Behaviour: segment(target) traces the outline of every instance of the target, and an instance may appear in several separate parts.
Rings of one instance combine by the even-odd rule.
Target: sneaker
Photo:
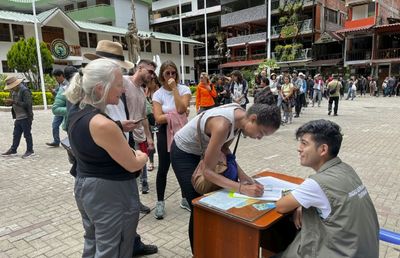
[[[46,143],[47,146],[54,147],[59,147],[60,144],[55,142],[50,142],[52,143]]]
[[[149,186],[147,181],[143,181],[142,184],[142,194],[146,194],[149,193]]]
[[[156,219],[160,220],[164,218],[165,212],[165,202],[163,201],[158,201],[156,204],[155,211],[154,215]]]
[[[328,116],[332,115],[331,114],[331,111],[328,111]]]
[[[142,203],[140,201],[140,213],[146,214],[150,213],[151,209],[147,206],[146,206]]]
[[[185,209],[189,211],[190,213],[191,209],[188,202],[186,198],[182,198],[180,203],[180,207],[183,209]]]
[[[0,155],[4,156],[14,156],[18,153],[16,152],[18,151],[10,149],[5,152]]]
[[[33,156],[34,155],[34,151],[33,150],[31,151],[27,151],[20,157],[24,159],[25,158],[30,157],[28,156]]]

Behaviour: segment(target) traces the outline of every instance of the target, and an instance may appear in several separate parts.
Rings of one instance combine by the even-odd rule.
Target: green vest
[[[281,256],[290,258],[297,257],[322,257],[320,258],[341,257],[377,258],[379,255],[379,225],[377,215],[371,199],[365,187],[356,173],[354,169],[336,157],[323,165],[317,173],[309,177],[317,182],[328,198],[331,208],[331,213],[325,220],[320,217],[317,209],[313,207],[306,209],[303,206],[302,228],[292,243]]]

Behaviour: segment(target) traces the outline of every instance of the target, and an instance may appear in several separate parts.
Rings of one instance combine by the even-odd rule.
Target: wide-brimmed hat
[[[299,76],[301,76],[305,77],[305,74],[301,72],[297,75]]]
[[[8,76],[5,81],[6,83],[5,90],[9,90],[19,85],[23,80],[22,78],[18,78],[14,76]]]
[[[95,53],[85,53],[84,56],[85,57],[90,60],[94,60],[100,58],[107,58],[115,60],[120,66],[128,70],[134,68],[135,65],[131,62],[125,60],[123,53],[123,48],[121,44],[117,42],[115,42],[108,40],[102,40],[98,42]]]

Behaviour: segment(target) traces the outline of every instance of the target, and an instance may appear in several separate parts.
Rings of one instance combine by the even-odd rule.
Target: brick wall
[[[387,18],[389,17],[400,18],[400,13],[399,9],[400,5],[400,0],[379,0],[378,9],[378,18],[377,23],[382,22],[379,24],[388,24]]]

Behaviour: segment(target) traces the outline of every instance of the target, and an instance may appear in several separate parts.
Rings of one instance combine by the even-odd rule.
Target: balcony
[[[261,20],[266,20],[266,10],[265,5],[259,5],[261,6],[257,6],[238,11],[222,15],[221,16],[221,28],[225,27],[237,25]]]
[[[346,57],[346,61],[351,61],[366,60],[370,60],[371,58],[371,50],[363,49],[365,50],[358,50],[348,51]]]
[[[378,49],[375,54],[375,59],[399,59],[400,57],[400,48],[390,48],[388,49]]]
[[[234,56],[230,58],[229,62],[241,61],[252,60],[262,60],[266,58],[266,53],[257,53],[259,54],[254,54],[246,58],[246,56]]]
[[[303,34],[312,33],[313,29],[313,26],[312,19],[306,19],[308,20],[299,21],[297,24],[297,25],[300,29],[299,30],[299,34]],[[280,36],[280,33],[283,26],[281,25],[276,25],[271,27],[271,36],[272,38],[276,38]]]
[[[262,33],[253,34],[240,36],[236,37],[228,38],[227,41],[227,47],[230,47],[239,45],[243,45],[247,43],[252,44],[250,43],[265,42],[266,40],[266,32],[262,32]]]
[[[307,60],[312,58],[312,50],[311,48],[307,48],[305,49],[301,49],[298,53],[295,58],[295,60],[289,60],[292,61]],[[279,60],[282,58],[275,52],[271,52],[271,58],[277,60],[279,62],[286,62],[288,61],[283,61]]]
[[[272,0],[271,5],[271,10],[272,14],[275,14],[279,12],[279,7],[281,6],[282,8],[285,4],[285,0]],[[314,4],[314,0],[304,0],[303,5],[303,7],[308,7],[313,5],[317,3],[317,1],[316,0]]]
[[[343,57],[343,54],[341,53],[334,53],[330,54],[320,54],[317,56],[316,57],[317,60],[324,60],[339,59]]]
[[[110,22],[115,21],[115,11],[113,6],[102,4],[99,5],[91,6],[84,8],[71,11],[68,11],[67,14],[71,19],[81,21],[87,21],[101,23],[106,22]]]

